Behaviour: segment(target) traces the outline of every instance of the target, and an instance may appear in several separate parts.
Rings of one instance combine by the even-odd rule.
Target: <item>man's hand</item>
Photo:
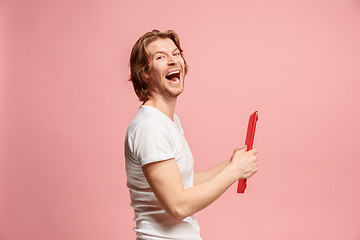
[[[245,147],[241,149],[238,148],[234,149],[234,151],[231,158],[230,163],[228,167],[232,169],[237,179],[248,179],[258,171],[257,160],[256,155],[258,152],[258,150],[254,148],[251,150],[247,151],[247,147],[245,144]]]

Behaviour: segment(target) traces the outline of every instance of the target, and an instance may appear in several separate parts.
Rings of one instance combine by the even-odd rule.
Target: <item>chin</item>
[[[173,89],[167,89],[166,93],[167,93],[168,96],[172,97],[176,97],[180,95],[184,90],[183,86],[181,89],[175,89],[177,90]]]

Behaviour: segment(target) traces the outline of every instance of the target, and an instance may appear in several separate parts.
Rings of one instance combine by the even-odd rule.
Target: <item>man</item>
[[[257,172],[256,148],[246,152],[246,146],[241,149],[235,149],[230,160],[225,161],[213,169],[197,173],[193,173],[193,158],[189,147],[184,137],[183,131],[178,117],[175,113],[175,107],[178,95],[184,91],[184,80],[188,67],[183,56],[179,38],[175,32],[171,31],[161,32],[154,30],[145,34],[137,41],[132,50],[130,59],[131,79],[137,96],[143,103],[128,129],[125,142],[125,150],[127,181],[131,199],[131,206],[134,206],[137,239],[172,239],[195,240],[201,239],[198,222],[193,214],[208,206],[224,193],[226,189],[239,179],[247,179]]]

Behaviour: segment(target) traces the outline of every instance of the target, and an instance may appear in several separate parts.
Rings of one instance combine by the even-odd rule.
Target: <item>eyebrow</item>
[[[152,55],[155,56],[157,54],[166,54],[166,51],[157,51]],[[171,52],[174,52],[180,49],[176,48]]]

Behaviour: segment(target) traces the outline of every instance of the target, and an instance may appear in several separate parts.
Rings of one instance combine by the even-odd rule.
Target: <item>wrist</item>
[[[230,161],[228,161],[226,166],[224,170],[224,171],[229,178],[230,178],[232,182],[234,182],[238,180],[238,176],[236,175],[238,175],[235,170],[230,163],[232,162]]]

